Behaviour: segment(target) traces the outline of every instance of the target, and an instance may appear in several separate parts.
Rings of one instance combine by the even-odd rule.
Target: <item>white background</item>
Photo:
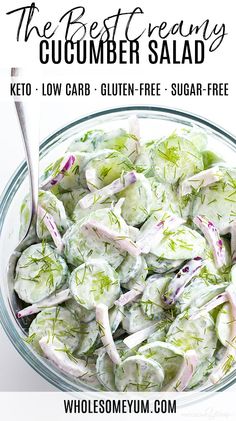
[[[155,65],[141,64],[137,66],[120,65],[104,66],[92,66],[86,65],[65,66],[59,65],[39,70],[53,80],[56,76],[70,79],[76,82],[85,81],[94,83],[123,81],[130,82],[161,82],[165,84],[172,82],[229,82],[229,97],[173,97],[166,95],[159,98],[131,97],[100,97],[96,95],[86,98],[60,100],[59,98],[43,101],[39,117],[40,123],[40,138],[42,139],[58,128],[84,114],[101,109],[119,105],[140,104],[148,104],[163,105],[183,109],[200,115],[220,125],[236,135],[236,116],[235,109],[236,91],[235,68],[235,53],[236,31],[234,20],[234,1],[212,1],[200,0],[196,2],[185,0],[119,1],[114,2],[106,1],[61,1],[51,2],[42,0],[36,2],[43,15],[55,19],[71,7],[81,4],[87,5],[88,19],[95,20],[116,12],[118,6],[130,11],[135,6],[143,7],[147,19],[159,24],[163,19],[173,24],[182,19],[188,23],[200,23],[209,17],[212,22],[226,24],[228,34],[219,50],[215,53],[208,56],[204,64],[198,65]],[[35,73],[37,64],[37,41],[33,42],[31,49],[16,47],[14,19],[5,16],[5,12],[26,4],[25,1],[1,1],[0,28],[0,49],[2,68],[0,72],[0,106],[1,140],[2,153],[0,155],[0,190],[2,190],[12,173],[23,158],[23,149],[21,144],[20,135],[12,102],[5,97],[7,77],[11,65],[24,65],[30,73]],[[52,390],[51,386],[29,367],[17,353],[6,337],[0,326],[0,390]]]

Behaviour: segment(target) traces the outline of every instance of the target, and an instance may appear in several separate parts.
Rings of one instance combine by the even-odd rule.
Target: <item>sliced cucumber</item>
[[[97,303],[104,303],[110,308],[114,305],[114,301],[120,296],[120,285],[118,276],[115,271],[104,259],[100,258],[101,259],[93,259],[87,260],[87,262],[81,265],[72,272],[69,282],[71,292],[76,301],[83,307],[89,310],[95,309]]]
[[[94,205],[87,209],[82,209],[79,204],[79,203],[76,205],[73,213],[73,220],[77,222],[78,221],[79,221],[93,212],[100,209],[104,209],[111,208],[112,205],[116,203],[117,200],[115,196],[112,196],[104,200],[104,202],[100,203],[95,203]]]
[[[73,190],[72,191],[63,193],[59,195],[60,200],[62,201],[66,212],[69,217],[71,218],[73,215],[74,210],[79,200],[86,195],[89,191],[85,189],[81,188]]]
[[[81,182],[83,178],[83,174],[85,174],[87,186],[91,191],[91,187],[98,189],[103,187],[111,183],[116,179],[120,177],[123,173],[132,170],[134,167],[132,163],[128,157],[115,150],[105,150],[100,152],[98,155],[91,158],[83,168],[82,166],[81,173]]]
[[[71,143],[68,148],[67,151],[72,152],[92,152],[96,150],[101,142],[105,134],[103,130],[99,130],[95,129],[96,130],[90,130],[86,132],[83,134],[76,135]]]
[[[195,147],[201,152],[205,150],[207,146],[208,142],[207,135],[204,131],[202,131],[197,128],[193,128],[189,131],[185,129],[182,130],[184,137],[185,137],[194,144]]]
[[[109,319],[111,328],[111,332],[114,334],[120,325],[123,319],[123,314],[122,310],[118,307],[117,306],[113,306],[109,311]]]
[[[192,349],[196,351],[201,362],[201,359],[212,357],[215,351],[216,347],[217,339],[213,320],[210,315],[201,316],[195,320],[189,319],[184,312],[177,317],[171,325],[167,334],[166,341],[180,348],[184,352]]]
[[[165,259],[174,260],[189,260],[197,256],[203,257],[206,246],[206,242],[203,236],[202,236],[196,231],[189,228],[185,226],[181,226],[173,232],[167,231],[163,239],[158,246],[153,245],[151,249],[151,253],[157,256]]]
[[[230,341],[231,334],[231,330],[233,319],[231,310],[230,305],[229,303],[225,303],[219,312],[216,321],[216,331],[218,339],[219,339],[223,346],[227,347],[229,345]]]
[[[131,356],[123,361],[120,365],[115,368],[115,383],[118,390],[124,392],[130,391],[137,392],[146,392],[157,391],[161,390],[164,378],[164,373],[162,367],[155,361],[151,359],[146,358],[143,356]]]
[[[101,352],[100,351],[98,358],[97,357],[96,368],[97,376],[102,385],[108,390],[112,391],[116,390],[115,381],[114,369],[114,365],[107,353],[105,351]]]
[[[120,152],[124,155],[126,155],[133,163],[137,157],[138,149],[138,139],[135,135],[127,133],[124,129],[118,129],[113,131],[105,133],[103,137],[101,142],[99,144],[99,148],[104,149],[112,149]]]
[[[117,195],[120,198],[124,196],[125,200],[122,206],[122,215],[126,222],[130,225],[134,226],[139,225],[145,221],[148,217],[150,213],[151,209],[152,197],[152,192],[150,184],[148,179],[142,174],[138,174],[138,178],[136,182],[131,185]]]
[[[110,149],[118,151],[127,156],[133,161],[136,159],[137,153],[137,144],[138,140],[136,136],[128,133],[122,128],[108,132],[101,130],[91,130],[80,136],[76,137],[70,146],[69,145],[68,151],[72,151],[92,152],[96,150]]]
[[[169,260],[159,257],[158,257],[151,253],[148,253],[145,257],[147,264],[148,271],[153,272],[160,274],[161,274],[174,271],[181,267],[184,261],[185,260]]]
[[[141,145],[139,153],[135,163],[137,171],[144,174],[147,177],[152,177],[154,174],[152,163],[152,159],[153,149],[155,147],[156,141],[154,140],[152,141],[148,141],[144,143],[141,143]]]
[[[63,233],[70,227],[70,222],[68,218],[63,204],[51,191],[45,191],[39,190],[39,205],[47,212],[52,216],[58,228],[59,232]],[[28,195],[21,207],[20,222],[21,220],[20,233],[20,239],[24,234],[28,226],[29,222],[30,215],[29,208],[29,199]],[[37,234],[40,239],[51,239],[51,235],[45,225],[44,220],[40,217],[38,217],[37,222]]]
[[[160,322],[160,326],[158,326],[157,330],[152,334],[150,336],[147,340],[147,343],[151,343],[157,341],[165,342],[167,332],[171,324],[171,319],[168,319],[168,318],[161,321]]]
[[[151,211],[154,212],[158,213],[162,216],[163,212],[175,213],[179,214],[178,199],[176,192],[176,190],[173,185],[164,184],[159,181],[154,177],[150,177],[149,180],[151,185],[152,193],[152,202]]]
[[[152,277],[147,279],[147,284],[143,293],[141,300],[141,305],[143,312],[147,315],[149,319],[154,320],[160,320],[165,318],[166,313],[163,307],[162,294],[164,291],[168,282],[170,281],[171,277]]]
[[[137,354],[138,348],[139,347],[135,347],[131,349],[127,347],[127,345],[122,341],[124,340],[119,340],[115,342],[116,348],[119,353],[120,357],[122,361],[129,357]]]
[[[154,149],[152,158],[153,162],[155,175],[160,181],[172,184],[176,183],[180,180],[192,175],[203,170],[203,162],[201,154],[191,141],[188,140],[173,133],[172,135],[157,144]]]
[[[122,327],[127,333],[132,334],[153,324],[153,323],[144,313],[139,303],[135,303],[133,304],[125,307],[123,313]]]
[[[79,345],[75,352],[76,356],[80,356],[89,353],[87,354],[92,353],[93,356],[93,353],[95,344],[99,342],[99,332],[97,324],[95,320],[93,320],[87,323],[80,323],[80,338]]]
[[[162,368],[163,368],[165,377],[164,378],[163,386],[165,386],[172,380],[173,380],[179,371],[182,364],[184,360],[184,353],[177,347],[165,342],[156,341],[140,347],[138,352],[143,355],[147,358],[150,358],[154,360],[159,363]]]
[[[73,315],[74,318],[76,319],[80,322],[89,322],[95,318],[95,312],[92,310],[88,310],[80,305],[74,298],[69,299],[71,300],[66,301],[65,306]]]
[[[45,336],[54,336],[58,339],[67,347],[70,352],[74,352],[78,346],[80,338],[80,325],[76,319],[75,319],[70,311],[62,307],[58,306],[59,307],[54,307],[41,311],[33,321],[29,328],[29,335],[27,341],[29,343],[33,346],[40,355],[42,355],[42,351],[38,341]]]
[[[23,251],[17,263],[14,288],[20,298],[27,303],[35,303],[47,297],[61,287],[67,281],[68,269],[65,261],[55,250],[55,249],[46,243],[41,243],[37,244],[34,244]]]
[[[226,286],[224,283],[216,284],[211,283],[211,281],[207,280],[207,277],[203,278],[197,277],[187,286],[185,288],[183,294],[179,298],[176,307],[182,312],[190,308],[195,307],[199,308],[206,304],[209,301],[225,290]],[[201,291],[201,294],[198,292]]]
[[[208,150],[206,150],[202,152],[204,167],[204,169],[207,169],[218,163],[223,162],[223,159],[217,155],[212,151]]]
[[[64,244],[64,253],[67,259],[67,261],[75,266],[77,266],[84,262],[89,258],[97,258],[102,255],[114,268],[117,268],[123,260],[125,253],[121,253],[115,246],[104,241],[97,236],[96,237],[88,235],[83,229],[83,223],[90,220],[101,221],[105,226],[113,229],[121,235],[129,236],[129,228],[123,219],[111,209],[105,208],[103,209],[99,209],[89,214],[89,216],[78,221],[66,232],[63,238]]]
[[[140,256],[134,257],[130,255],[127,255],[117,270],[118,274],[119,274],[120,280],[122,286],[126,287],[126,284],[131,281],[138,281],[141,277],[144,281],[146,279],[148,272],[146,262],[143,256]]]
[[[201,190],[197,196],[194,203],[193,212],[193,216],[198,214],[204,216],[213,221],[219,230],[223,230],[225,228],[235,219],[236,215],[236,170],[231,169],[226,169],[220,168],[224,173],[224,178],[220,181]]]

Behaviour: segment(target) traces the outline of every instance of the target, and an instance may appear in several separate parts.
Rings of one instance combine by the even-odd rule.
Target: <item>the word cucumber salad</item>
[[[100,390],[137,391],[183,391],[220,381],[233,367],[236,357],[236,168],[230,167],[209,149],[206,132],[195,129],[178,129],[162,138],[143,141],[140,132],[138,119],[134,116],[128,120],[129,131],[120,128],[110,132],[92,130],[77,136],[63,156],[46,168],[40,182],[37,230],[40,242],[25,249],[18,261],[16,269],[15,290],[24,304],[18,314],[19,318],[29,317],[30,323],[27,341],[40,355],[48,359],[63,372]],[[21,208],[21,235],[29,222],[29,200],[27,196]]]

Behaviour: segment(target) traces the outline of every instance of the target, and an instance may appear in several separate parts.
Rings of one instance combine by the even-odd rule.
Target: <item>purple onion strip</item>
[[[118,248],[129,253],[131,255],[136,257],[137,256],[141,254],[141,251],[137,245],[128,237],[118,233],[106,227],[102,224],[96,221],[87,221],[89,222],[85,222],[82,226],[89,234],[89,231],[92,235],[96,235],[96,237],[103,241],[108,242],[114,245]]]
[[[38,206],[38,215],[39,217],[45,225],[50,233],[52,238],[59,253],[62,253],[63,249],[63,245],[62,238],[55,222],[53,217],[40,206]]]
[[[85,209],[90,207],[96,203],[100,203],[102,202],[109,197],[123,190],[130,185],[136,182],[137,180],[137,176],[136,172],[132,171],[121,177],[122,178],[117,179],[110,184],[98,190],[95,190],[85,196],[78,202],[81,208]]]
[[[142,293],[142,291],[133,288],[124,294],[121,295],[118,300],[115,301],[114,304],[120,307],[122,307],[131,302],[141,295]]]
[[[186,285],[191,279],[199,273],[201,269],[204,265],[204,260],[200,257],[196,257],[183,266],[181,270],[177,273],[173,279],[168,285],[167,289],[163,295],[163,301],[166,306],[170,306],[176,303],[176,302],[179,297],[183,292]]]
[[[193,220],[193,221],[203,233],[213,252],[214,259],[216,267],[219,269],[226,265],[226,259],[225,250],[223,246],[223,242],[221,238],[220,237],[219,231],[216,227],[214,223],[207,218],[200,215],[197,215]]]
[[[20,318],[24,317],[41,312],[44,308],[52,307],[62,303],[66,301],[71,298],[71,294],[69,289],[65,289],[42,300],[27,307],[23,309],[17,313],[17,317]]]
[[[202,171],[187,179],[183,181],[181,188],[181,192],[182,196],[189,194],[191,194],[193,187],[195,190],[199,190],[199,189],[207,186],[219,181],[222,178],[223,174],[220,170],[219,167],[212,167],[212,168]]]
[[[86,361],[76,359],[76,362],[72,361],[64,350],[65,349],[65,345],[55,337],[48,337],[48,335],[39,340],[39,344],[45,356],[52,362],[62,371],[77,378],[85,375],[90,374],[87,365]]]
[[[114,364],[120,364],[121,360],[115,344],[113,338],[109,321],[109,317],[108,308],[106,305],[101,303],[96,306],[96,320],[99,328],[101,339],[107,353]]]
[[[49,190],[60,182],[66,174],[71,168],[73,166],[76,159],[75,155],[71,154],[67,155],[66,155],[64,159],[62,161],[58,170],[58,174],[57,174],[53,177],[49,176],[48,179],[45,180],[43,185],[41,187],[42,190]]]

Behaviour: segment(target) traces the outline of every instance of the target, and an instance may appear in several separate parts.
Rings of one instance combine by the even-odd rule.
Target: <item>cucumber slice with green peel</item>
[[[121,323],[123,318],[123,313],[121,309],[120,311],[120,308],[116,306],[113,306],[109,311],[109,318],[111,330],[112,334],[115,333]]]
[[[115,383],[118,390],[122,392],[127,392],[131,391],[136,392],[149,392],[162,390],[161,389],[164,379],[164,373],[162,367],[155,361],[151,359],[146,358],[140,355],[129,357],[123,361],[120,365],[115,368]]]
[[[62,202],[64,206],[66,212],[68,216],[68,217],[72,218],[74,210],[79,200],[87,194],[89,193],[89,191],[85,189],[81,188],[79,188],[71,191],[60,194],[58,197]]]
[[[63,232],[69,228],[70,222],[67,217],[63,203],[59,200],[58,200],[54,194],[48,191],[39,191],[39,203],[44,210],[50,214],[53,218],[58,228],[59,232]],[[39,238],[46,238],[49,236],[43,220],[38,217],[37,225],[37,229]]]
[[[146,262],[144,257],[139,255],[135,257],[130,255],[127,255],[117,270],[118,273],[120,278],[121,285],[125,287],[128,282],[137,280],[141,277],[144,281],[146,279],[148,272]]]
[[[59,233],[64,233],[68,229],[71,224],[68,218],[63,204],[51,191],[45,191],[39,190],[39,205],[47,212],[52,216],[58,229]],[[24,234],[28,226],[29,222],[30,215],[29,208],[30,205],[29,200],[28,195],[21,206],[20,221],[20,239]],[[38,215],[37,222],[37,232],[39,239],[51,239],[51,235],[48,230],[44,222],[44,218]]]
[[[165,386],[172,380],[173,380],[178,373],[181,366],[184,360],[184,354],[179,348],[172,345],[166,342],[156,341],[143,346],[139,348],[138,352],[144,356],[149,359],[150,358],[159,363],[162,368],[163,368],[165,377],[164,376],[163,386]]]
[[[142,174],[137,174],[137,181],[116,195],[120,198],[126,198],[122,206],[122,215],[126,222],[130,225],[134,226],[139,225],[145,221],[148,217],[150,213],[151,209],[152,197],[152,192],[150,184],[148,179]]]
[[[193,126],[189,128],[185,127],[181,128],[176,128],[173,134],[180,137],[192,142],[197,149],[201,152],[205,150],[207,146],[208,142],[208,137],[207,133],[198,127],[197,126]]]
[[[147,273],[143,272],[143,274],[134,279],[132,279],[127,283],[123,285],[122,284],[123,288],[130,290],[136,290],[142,292],[144,289],[146,285],[146,279]]]
[[[67,279],[68,271],[67,265],[64,259],[57,253],[53,247],[46,243],[41,243],[37,244],[34,244],[23,251],[17,263],[14,288],[19,297],[26,303],[37,303],[50,295],[57,290],[60,289]]]
[[[179,196],[178,191],[174,185],[166,184],[160,182],[154,177],[148,179],[150,181],[153,194],[152,204],[151,208],[151,212],[155,212],[157,216],[157,214],[163,215],[163,212],[179,215],[186,220],[191,213],[193,198],[191,195],[185,196]]]
[[[198,129],[194,129],[187,131],[185,130],[184,136],[190,141],[191,141],[198,150],[202,152],[206,149],[208,142],[206,133]]]
[[[100,203],[96,203],[88,209],[82,209],[79,204],[79,203],[76,205],[73,213],[73,220],[76,222],[86,217],[93,212],[98,210],[100,209],[104,209],[111,208],[111,206],[115,204],[117,200],[115,196],[112,196],[104,200],[104,202]]]
[[[145,259],[147,264],[148,271],[150,272],[154,272],[158,274],[162,274],[171,272],[176,270],[182,266],[184,261],[185,260],[170,260],[159,257],[151,253],[149,253],[145,255]]]
[[[80,356],[85,354],[89,354],[91,353],[93,355],[94,348],[96,344],[99,344],[99,332],[97,324],[95,320],[93,320],[87,323],[80,322],[80,338],[79,345],[76,350],[75,353],[76,356]]]
[[[96,130],[90,130],[82,134],[75,135],[73,140],[69,146],[67,150],[69,152],[94,152],[99,146],[103,138],[105,133],[103,130],[99,130],[95,129]]]
[[[80,305],[74,298],[72,298],[65,303],[65,308],[66,308],[72,313],[74,318],[78,320],[80,322],[84,322],[88,323],[89,322],[95,318],[95,312],[92,310],[88,310]]]
[[[111,228],[114,232],[117,232],[118,236],[128,238],[130,234],[129,227],[121,216],[111,208],[103,208],[92,212],[86,217],[76,222],[66,233],[63,238],[64,244],[64,252],[68,262],[76,266],[78,266],[89,258],[96,258],[102,255],[114,268],[117,268],[121,263],[126,254],[117,249],[113,244],[103,240],[100,235],[95,235],[95,232],[90,236],[84,228],[85,224],[90,221],[96,221],[100,222],[109,229]]]
[[[160,327],[158,327],[156,331],[152,334],[150,336],[147,340],[147,343],[151,343],[157,341],[165,342],[166,340],[166,335],[169,328],[172,322],[171,319],[166,319],[162,321],[160,321]]]
[[[125,331],[130,334],[134,333],[144,328],[152,325],[153,323],[142,310],[142,309],[139,303],[134,303],[133,305],[127,306],[123,309],[123,315],[122,326]]]
[[[76,351],[76,355],[81,356],[85,354],[90,355],[94,355],[94,349],[100,345],[100,340],[99,327],[96,321],[97,320],[93,320],[89,322],[80,322],[80,340],[79,345]],[[109,317],[112,333],[116,331],[122,319],[122,313],[114,307],[109,311]]]
[[[115,180],[122,176],[123,172],[128,172],[134,169],[134,165],[128,157],[117,151],[113,150],[105,150],[100,152],[97,157],[91,158],[82,170],[82,174],[81,175],[83,180],[83,172],[85,175],[87,185],[90,191],[91,187],[95,189],[99,189],[111,183]]]
[[[152,191],[152,200],[151,211],[153,212],[157,212],[161,215],[165,212],[171,213],[175,213],[179,214],[178,203],[178,198],[177,196],[175,187],[171,185],[162,183],[154,177],[149,178],[149,179]]]
[[[197,196],[194,202],[193,211],[193,216],[201,215],[206,217],[213,222],[220,231],[227,227],[236,217],[236,170],[228,169],[221,167],[221,169],[224,173],[224,178],[216,183],[207,187],[202,189]]]
[[[138,138],[133,134],[128,133],[123,129],[118,129],[113,131],[105,133],[101,141],[98,146],[102,149],[110,149],[115,150],[125,155],[133,162],[135,161],[138,155]]]
[[[138,347],[135,347],[131,349],[127,347],[127,345],[122,341],[124,340],[119,340],[115,342],[116,348],[119,353],[120,357],[122,361],[131,356],[132,356],[136,355],[138,351]]]
[[[171,279],[171,277],[160,277],[150,282],[150,278],[147,279],[147,284],[145,288],[142,296],[140,300],[142,309],[149,319],[154,320],[159,320],[164,319],[166,315],[166,310],[165,312],[162,299],[162,295],[165,290],[166,286]]]
[[[205,169],[211,168],[212,166],[216,164],[224,162],[222,161],[224,160],[212,151],[208,150],[206,150],[202,152],[202,153],[204,168]]]
[[[141,144],[139,153],[137,158],[135,162],[136,170],[141,173],[142,173],[147,177],[153,177],[154,175],[152,160],[153,149],[155,146],[156,142],[155,140],[151,140]]]
[[[108,355],[105,351],[99,353],[96,363],[96,372],[98,379],[103,386],[108,390],[112,391],[116,390],[115,381],[114,369],[114,365]]]
[[[191,141],[188,140],[173,133],[172,135],[158,143],[153,150],[152,159],[155,175],[159,180],[165,183],[174,184],[185,178],[203,170],[203,162],[201,154]]]
[[[159,257],[169,260],[188,260],[192,259],[196,256],[200,256],[203,257],[206,246],[206,242],[203,236],[202,236],[196,231],[186,226],[182,225],[173,232],[167,231],[164,236],[159,245],[151,247],[151,253]]]
[[[233,320],[232,321],[233,317],[231,312],[231,308],[229,303],[225,303],[219,312],[216,321],[216,333],[218,338],[222,344],[222,345],[226,347],[228,346],[230,342],[231,332],[231,328]]]
[[[70,353],[74,352],[78,346],[80,339],[80,325],[77,320],[75,320],[71,312],[63,307],[57,306],[41,311],[36,317],[31,324],[29,328],[29,335],[27,340],[40,355],[42,355],[42,351],[39,344],[39,340],[46,336],[52,336],[56,338],[62,342],[68,349]]]
[[[212,357],[215,351],[216,347],[217,339],[213,320],[210,315],[200,316],[198,319],[194,320],[187,318],[185,313],[183,313],[176,317],[176,318],[169,328],[166,338],[166,341],[178,347],[184,352],[191,349],[196,351],[199,357],[199,361],[203,358],[207,358]]]
[[[109,149],[115,150],[120,152],[129,157],[133,162],[137,156],[137,145],[138,141],[137,137],[133,134],[129,134],[122,128],[108,132],[101,130],[91,130],[76,138],[74,140],[70,146],[69,145],[68,151],[72,152],[73,151],[92,152],[96,150]]]
[[[115,271],[104,259],[100,258],[101,259],[92,259],[88,260],[73,271],[70,277],[69,282],[71,292],[74,298],[80,305],[88,310],[93,310],[99,302],[105,304],[110,308],[113,306],[114,302],[120,295],[120,285],[118,276]]]
[[[147,254],[153,250],[153,249],[157,249],[160,245],[163,239],[165,239],[166,235],[170,234],[176,231],[178,227],[183,225],[185,221],[177,215],[171,214],[167,212],[161,214],[161,216],[159,212],[153,212],[149,218],[145,222],[141,227],[139,234],[137,238],[137,246],[141,249],[142,253]]]

